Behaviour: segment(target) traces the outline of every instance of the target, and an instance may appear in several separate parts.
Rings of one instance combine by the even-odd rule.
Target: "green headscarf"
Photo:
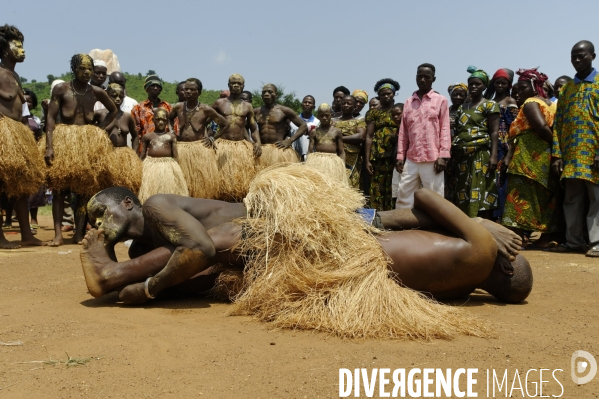
[[[469,80],[472,78],[477,78],[481,80],[485,86],[486,87],[488,87],[490,81],[489,76],[485,71],[474,66],[470,65],[467,69],[467,72],[471,73],[470,77],[467,79]]]

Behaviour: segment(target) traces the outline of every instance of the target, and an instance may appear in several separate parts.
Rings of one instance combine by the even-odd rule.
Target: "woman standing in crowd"
[[[368,102],[368,95],[365,91],[358,89],[357,89],[352,92],[352,96],[355,100],[355,108],[353,116],[357,119],[364,119],[364,115],[360,114],[365,106]]]
[[[392,198],[392,177],[396,159],[397,133],[397,125],[393,120],[391,110],[394,105],[394,97],[400,86],[397,81],[388,78],[380,80],[375,84],[374,89],[378,96],[380,103],[380,109],[370,109],[365,118],[367,126],[366,132],[365,151],[366,156],[365,161],[366,169],[372,177],[370,185],[370,208],[382,211],[394,209],[394,204]]]
[[[494,101],[483,98],[483,92],[489,84],[489,78],[486,72],[471,66],[467,69],[471,74],[468,80],[468,90],[471,100],[459,107],[456,116],[456,134],[452,143],[452,156],[451,197],[454,204],[470,217],[479,216],[488,219],[492,219],[492,211],[498,207],[498,195],[496,181],[499,112],[499,105]]]
[[[510,95],[514,75],[513,71],[507,68],[501,68],[494,74],[489,86],[485,93],[485,98],[494,100],[499,105],[500,111],[498,133],[498,158],[497,181],[499,196],[499,208],[493,212],[494,220],[500,222],[502,217],[507,191],[507,178],[502,163],[509,150],[508,139],[508,132],[511,124],[518,114],[518,107],[515,100]]]
[[[457,110],[465,101],[468,96],[468,85],[464,83],[456,83],[448,86],[448,91],[452,105],[449,108],[450,132],[452,142],[455,135]],[[451,159],[450,159],[447,166],[444,171],[444,177],[445,181],[444,188],[444,198],[451,201],[450,179],[451,177]]]
[[[354,117],[354,113],[356,100],[353,96],[347,95],[342,100],[341,109],[342,115],[340,118],[333,121],[333,126],[337,128],[342,132],[345,156],[346,171],[350,186],[357,189],[360,189],[360,173],[362,166],[361,152],[366,132],[366,124],[364,118]]]
[[[550,242],[549,234],[557,232],[559,213],[557,202],[559,186],[558,178],[550,174],[552,138],[552,127],[557,106],[548,99],[543,86],[548,77],[534,68],[526,70],[521,69],[516,73],[520,76],[512,92],[520,110],[509,131],[509,140],[513,143],[506,158],[507,170],[509,177],[507,187],[507,197],[502,224],[512,229],[521,236],[526,232],[539,231],[543,233],[542,238],[536,242],[535,246],[545,248],[556,244]]]

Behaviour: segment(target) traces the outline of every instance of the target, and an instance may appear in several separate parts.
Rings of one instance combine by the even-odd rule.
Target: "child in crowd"
[[[177,161],[178,156],[177,151],[177,140],[174,133],[165,131],[168,125],[168,111],[162,108],[158,108],[154,110],[154,119],[155,131],[142,136],[142,145],[141,158],[143,161],[143,171],[141,188],[139,192],[139,198],[142,203],[151,196],[159,193],[166,194],[172,194],[188,196],[188,189],[181,169]]]
[[[331,107],[328,104],[324,103],[319,106],[317,112],[317,116],[320,121],[320,126],[310,131],[309,136],[310,141],[306,165],[314,168],[346,184],[349,184],[345,168],[345,155],[342,131],[331,125],[332,113]]]

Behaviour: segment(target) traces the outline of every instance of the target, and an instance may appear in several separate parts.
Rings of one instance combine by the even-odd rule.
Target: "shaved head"
[[[577,50],[585,50],[592,54],[592,53],[596,52],[595,51],[593,43],[587,40],[582,40],[577,43],[573,46],[572,51]]]

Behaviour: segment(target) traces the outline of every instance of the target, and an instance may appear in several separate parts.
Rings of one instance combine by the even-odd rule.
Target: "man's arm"
[[[139,138],[134,121],[131,115],[127,115],[125,112],[124,114],[127,119],[127,123],[128,125],[132,143],[132,149],[136,152],[139,147]]]
[[[172,107],[171,111],[170,111],[168,116],[169,120],[169,128],[172,132],[176,117],[178,116],[179,108],[182,103],[175,103]]]
[[[405,105],[398,133],[398,140],[396,162],[396,170],[401,174],[403,170],[405,159],[405,154],[407,150],[409,139],[407,136],[407,125],[406,116],[409,112],[409,107]]]
[[[172,135],[171,139],[172,137],[171,145],[173,158],[178,162],[179,161],[178,157],[177,138],[175,134],[173,133],[169,133]]]
[[[449,116],[449,108],[447,100],[443,97],[440,105],[439,120],[439,155],[434,165],[434,169],[436,173],[440,173],[445,170],[446,164],[446,158],[450,158],[451,138]]]
[[[54,160],[53,141],[53,131],[55,127],[56,122],[56,118],[58,114],[61,101],[61,97],[66,87],[64,83],[61,83],[54,88],[51,94],[51,98],[48,110],[46,129],[46,148],[45,161],[48,166],[50,166]]]
[[[338,156],[342,159],[345,164],[346,160],[346,156],[344,148],[343,140],[343,136],[342,132],[338,129],[337,128],[333,128],[336,132],[337,153]]]
[[[145,160],[147,151],[148,141],[148,135],[144,135],[142,138],[142,147],[141,151],[140,158],[142,161]]]
[[[250,110],[247,117],[247,123],[249,126],[251,138],[253,139],[254,143],[253,142],[254,156],[257,158],[261,156],[262,150],[261,141],[257,127],[257,125],[253,107],[249,105]],[[250,141],[248,136],[246,140]]]
[[[296,140],[301,136],[306,133],[307,129],[306,123],[292,110],[290,108],[281,106],[280,108],[286,117],[298,127],[298,128],[294,135],[282,141],[275,143],[277,147],[282,149],[290,147],[292,143]]]
[[[374,121],[372,121],[367,124],[366,132],[365,149],[365,167],[369,174],[373,175],[373,169],[372,165],[370,161],[370,156],[371,152],[374,133],[375,125]]]
[[[96,86],[92,86],[93,88],[96,99],[102,103],[108,111],[108,113],[104,119],[99,125],[100,129],[105,129],[109,124],[113,122],[117,115],[118,109],[112,100],[104,90]]]

